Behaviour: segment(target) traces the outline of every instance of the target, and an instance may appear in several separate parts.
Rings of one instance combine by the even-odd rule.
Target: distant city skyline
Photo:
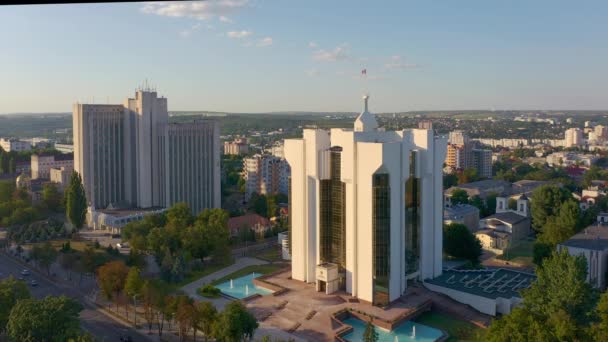
[[[371,95],[370,110],[377,113],[419,110],[560,110],[608,110],[607,66],[608,49],[603,42],[608,32],[604,19],[608,4],[600,1],[588,1],[583,4],[565,1],[514,1],[503,3],[477,0],[465,2],[390,1],[379,4],[368,1],[335,1],[218,0],[198,2],[0,6],[0,39],[3,43],[0,66],[0,113],[70,112],[73,102],[122,103],[122,98],[146,80],[157,87],[159,95],[169,98],[171,111],[264,112],[292,111],[329,112],[361,112],[360,101],[355,100],[368,91]],[[364,68],[367,72],[366,81],[360,73]]]

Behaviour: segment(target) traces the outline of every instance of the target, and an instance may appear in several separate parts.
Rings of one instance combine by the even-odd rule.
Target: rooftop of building
[[[514,212],[503,212],[501,213],[497,213],[488,217],[485,218],[486,221],[492,220],[496,220],[512,225],[519,223],[525,220],[529,220],[529,218],[524,216],[522,216]]]
[[[74,158],[74,154],[72,153],[53,154],[49,153],[40,153],[38,154],[32,154],[32,158],[50,157],[54,157],[55,162],[56,161],[62,161],[73,160]]]
[[[471,213],[479,213],[479,209],[476,207],[472,205],[466,204],[457,204],[450,207],[448,207],[444,208],[444,219],[446,216],[459,215],[463,215]]]
[[[487,235],[491,237],[498,238],[505,238],[510,236],[511,234],[507,232],[499,231],[498,231],[494,229],[481,229],[474,233],[477,234],[482,234]]]
[[[228,223],[228,227],[231,231],[234,230],[238,230],[244,228],[250,228],[254,226],[260,224],[258,225],[266,226],[270,225],[270,221],[266,218],[255,213],[248,213],[241,216],[233,217],[229,218]]]
[[[586,228],[576,234],[566,241],[560,244],[561,246],[580,248],[585,249],[602,251],[608,249],[608,226],[602,225],[594,225]]]
[[[129,216],[142,213],[149,213],[154,212],[165,209],[167,209],[163,207],[152,207],[148,208],[109,208],[96,210],[97,212],[116,217],[122,217]]]
[[[448,288],[467,293],[492,299],[503,298],[521,297],[519,291],[529,287],[536,278],[533,274],[500,268],[498,269],[470,270],[444,270],[442,275],[434,279],[426,280],[427,283]]]
[[[474,189],[479,189],[483,190],[485,189],[489,189],[502,186],[508,187],[512,184],[508,181],[488,179],[469,183],[461,184],[448,189],[449,190],[453,188]]]

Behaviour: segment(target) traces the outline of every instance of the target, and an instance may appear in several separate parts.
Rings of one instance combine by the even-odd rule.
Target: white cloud
[[[317,48],[318,46],[316,42],[312,41],[308,43],[308,47],[311,48]]]
[[[230,38],[234,38],[238,39],[245,38],[249,36],[253,33],[252,31],[244,30],[240,31],[231,31],[227,32],[227,36]]]
[[[219,19],[219,21],[226,23],[234,23],[232,22],[234,21],[229,18],[225,16],[220,16]]]
[[[270,37],[265,37],[257,42],[257,46],[260,47],[264,47],[269,46],[273,44],[273,39]]]
[[[141,10],[143,13],[163,16],[176,17],[188,17],[203,20],[218,16],[226,18],[225,15],[235,12],[245,7],[249,4],[249,0],[208,0],[206,1],[172,2],[151,2],[145,3]]]
[[[305,72],[308,77],[315,77],[320,75],[320,74],[319,70],[313,68],[313,69],[306,70],[306,72]]]
[[[402,70],[419,68],[420,66],[419,64],[409,63],[404,61],[404,60],[401,56],[395,55],[396,56],[391,56],[390,61],[384,65],[386,69],[398,70]]]
[[[188,29],[186,29],[182,31],[178,34],[181,34],[179,35],[185,38],[189,37],[194,31],[198,31],[201,27],[201,25],[202,24],[198,23],[193,25]]]
[[[342,44],[331,50],[326,50],[322,49],[318,50],[313,53],[312,58],[317,61],[332,62],[351,59],[350,58],[347,44]]]

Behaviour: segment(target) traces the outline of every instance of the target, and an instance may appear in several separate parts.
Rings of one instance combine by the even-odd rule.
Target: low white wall
[[[496,301],[491,299],[456,290],[432,284],[424,282],[424,286],[430,290],[444,294],[457,301],[461,303],[470,305],[477,310],[481,312],[489,315],[496,316],[496,312],[497,306]]]

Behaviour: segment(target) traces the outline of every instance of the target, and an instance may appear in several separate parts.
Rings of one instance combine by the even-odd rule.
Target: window
[[[373,193],[372,204],[373,216],[372,220],[373,230],[373,270],[374,288],[373,301],[375,305],[383,306],[389,304],[390,261],[390,197],[389,174],[375,174],[373,177]]]

